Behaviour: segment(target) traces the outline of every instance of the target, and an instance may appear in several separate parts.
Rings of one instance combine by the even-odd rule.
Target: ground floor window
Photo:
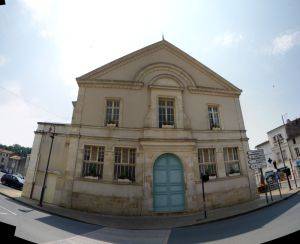
[[[236,147],[226,147],[228,148],[223,148],[224,160],[226,172],[226,175],[229,176],[240,175],[240,168],[238,152],[238,148]]]
[[[132,148],[126,148],[116,147],[115,149],[114,174],[114,179],[119,181],[128,182],[135,182],[135,169],[136,153],[136,149]]]
[[[82,171],[82,177],[87,178],[94,179],[98,179],[96,180],[102,179],[103,175],[104,156],[104,152],[105,148],[102,146],[93,146],[88,145],[84,146],[84,157]]]
[[[198,150],[198,157],[200,176],[202,172],[203,173],[209,176],[210,179],[215,179],[217,176],[217,169],[216,164],[215,149],[213,148],[201,148],[199,149]]]

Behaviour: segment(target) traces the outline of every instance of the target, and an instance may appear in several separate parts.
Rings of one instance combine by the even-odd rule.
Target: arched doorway
[[[162,155],[157,158],[154,164],[153,171],[153,207],[154,211],[159,212],[170,212],[183,211],[185,208],[185,195],[184,184],[183,169],[181,161],[178,157],[173,154],[167,154]]]

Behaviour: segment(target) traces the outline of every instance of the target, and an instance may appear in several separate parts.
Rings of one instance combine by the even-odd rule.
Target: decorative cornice
[[[196,86],[198,87],[188,87],[188,90],[193,94],[204,94],[211,95],[224,96],[228,96],[239,97],[240,96],[240,92],[231,90],[225,90],[217,88],[206,87],[200,86]]]
[[[169,86],[153,85],[149,85],[148,87],[152,89],[156,89],[167,90],[177,90],[182,91],[185,89],[182,87],[173,86]]]
[[[135,81],[139,81],[146,82],[148,77],[157,72],[158,70],[161,74],[165,75],[169,75],[173,80],[175,77],[175,80],[180,82],[182,84],[180,85],[191,86],[196,86],[196,84],[192,77],[185,71],[181,68],[175,65],[167,63],[159,62],[160,63],[156,63],[148,65],[140,70],[135,74],[134,79]],[[160,77],[155,76],[149,80],[153,82],[152,83]]]
[[[98,79],[90,79],[92,80],[87,79],[77,78],[77,82],[80,88],[81,87],[93,87],[110,88],[129,89],[142,89],[144,85],[144,83],[143,82],[133,81],[118,80]]]

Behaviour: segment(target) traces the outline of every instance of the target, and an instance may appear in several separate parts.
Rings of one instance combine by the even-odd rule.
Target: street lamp
[[[50,135],[51,141],[49,153],[47,162],[47,166],[46,167],[44,179],[42,188],[39,202],[39,206],[43,207],[42,203],[43,203],[44,194],[46,186],[46,180],[47,180],[49,164],[52,150],[53,142],[55,134],[55,126],[53,125],[52,125],[46,133]],[[53,132],[52,130],[52,126],[53,126]]]
[[[280,150],[281,155],[283,162],[285,170],[285,172],[287,179],[290,191],[291,189],[292,191],[291,185],[288,174],[286,170],[286,166],[282,151],[281,144],[280,140],[278,135],[275,135],[275,137],[277,140]]]

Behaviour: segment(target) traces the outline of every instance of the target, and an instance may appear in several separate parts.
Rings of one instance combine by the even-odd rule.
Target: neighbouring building
[[[277,168],[283,168],[285,163],[288,168],[293,169],[295,173],[295,177],[299,177],[300,167],[300,132],[300,118],[293,121],[287,120],[287,123],[273,129],[267,132],[268,140],[256,146],[257,149],[263,149],[267,161],[269,159],[276,161]],[[268,163],[267,166],[263,170],[264,172],[272,170],[276,171],[273,165]],[[290,176],[293,177],[293,175]]]
[[[25,175],[26,171],[25,166],[26,161],[26,157],[21,157],[15,154],[14,152],[3,149],[0,149],[0,169],[15,174],[19,173],[20,174]]]
[[[300,177],[300,118],[298,118],[292,121],[288,120],[286,126],[287,139],[290,153],[293,164],[293,166],[295,170],[297,177]]]
[[[66,207],[109,214],[128,215],[151,215],[159,213],[196,212],[203,209],[200,173],[204,171],[209,175],[210,180],[205,183],[207,206],[213,208],[231,205],[251,200],[256,197],[256,187],[253,173],[247,166],[248,139],[246,133],[239,98],[241,90],[169,42],[162,40],[116,60],[77,78],[79,88],[77,101],[73,102],[74,109],[71,124],[39,122],[35,135],[22,196],[39,200],[52,140],[48,131],[55,132],[50,160],[44,201]]]
[[[11,151],[0,148],[0,168],[1,170],[5,170],[8,167],[9,159],[14,153]]]

